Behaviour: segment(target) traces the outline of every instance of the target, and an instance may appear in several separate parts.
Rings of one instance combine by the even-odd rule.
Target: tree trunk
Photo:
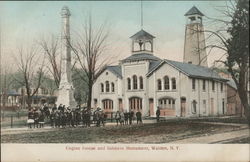
[[[244,110],[244,115],[248,121],[249,126],[250,124],[250,110],[249,110],[250,108],[248,100],[248,96],[247,92],[248,93],[247,89],[248,79],[248,68],[247,64],[243,63],[241,67],[240,73],[239,76],[239,81],[237,86],[238,88],[239,95],[241,102],[242,106],[243,104]]]
[[[87,108],[90,110],[91,110],[91,106],[92,96],[92,89],[93,85],[92,80],[89,80],[89,84],[88,89],[89,92],[88,93]]]

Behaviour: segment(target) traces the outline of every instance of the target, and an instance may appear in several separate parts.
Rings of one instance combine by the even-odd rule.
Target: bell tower
[[[205,37],[203,24],[202,19],[202,17],[205,15],[199,11],[194,5],[185,15],[187,20],[185,31],[184,53],[183,63],[184,62],[193,64],[207,67],[208,65],[207,60],[207,56],[205,47]]]
[[[141,30],[129,38],[133,39],[132,40],[132,54],[144,53],[148,53],[153,54],[153,40],[155,37],[142,29]]]

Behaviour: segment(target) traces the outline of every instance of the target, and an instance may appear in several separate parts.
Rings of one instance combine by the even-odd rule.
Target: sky
[[[59,36],[61,31],[61,19],[60,12],[63,6],[68,6],[71,13],[70,21],[71,29],[71,33],[77,32],[81,27],[88,13],[91,13],[94,24],[100,25],[106,21],[110,29],[109,48],[106,55],[116,56],[114,61],[117,65],[119,60],[131,55],[131,42],[130,37],[141,29],[141,1],[51,1],[44,1],[10,2],[0,1],[0,20],[2,65],[4,66],[13,63],[13,55],[15,55],[17,48],[23,45],[28,46],[45,36],[53,34]],[[218,17],[222,14],[216,8],[225,5],[225,1],[143,1],[143,29],[155,36],[154,45],[154,55],[161,58],[182,61],[184,48],[184,39],[186,19],[184,15],[187,11],[195,5],[203,14],[209,17]],[[220,53],[216,51],[208,56],[208,62],[211,67],[213,62],[221,57]],[[206,29],[214,26],[204,16],[204,26]]]

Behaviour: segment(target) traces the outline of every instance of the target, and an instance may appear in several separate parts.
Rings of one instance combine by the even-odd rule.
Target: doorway
[[[181,97],[181,117],[185,117],[186,115],[186,98],[185,97]]]
[[[151,97],[151,99],[149,99],[149,106],[150,116],[154,116],[154,101]]]

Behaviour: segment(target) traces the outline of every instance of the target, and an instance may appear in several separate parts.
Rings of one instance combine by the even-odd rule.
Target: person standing
[[[137,124],[142,124],[142,115],[140,111],[139,110],[136,114],[137,122]]]
[[[130,110],[129,115],[129,123],[131,126],[132,122],[134,116],[134,112]]]
[[[34,124],[34,113],[32,108],[30,108],[28,114],[28,120],[27,121],[29,128],[32,128],[32,124]]]
[[[158,106],[156,113],[157,122],[159,122],[160,116],[160,110]]]
[[[120,115],[120,124],[123,125],[124,125],[124,123],[125,117],[123,112],[121,110]]]
[[[115,117],[117,125],[119,124],[121,116],[120,117],[120,113],[119,110],[118,110],[115,115]]]
[[[128,122],[129,114],[126,110],[124,114],[125,121],[125,125],[128,125]]]

